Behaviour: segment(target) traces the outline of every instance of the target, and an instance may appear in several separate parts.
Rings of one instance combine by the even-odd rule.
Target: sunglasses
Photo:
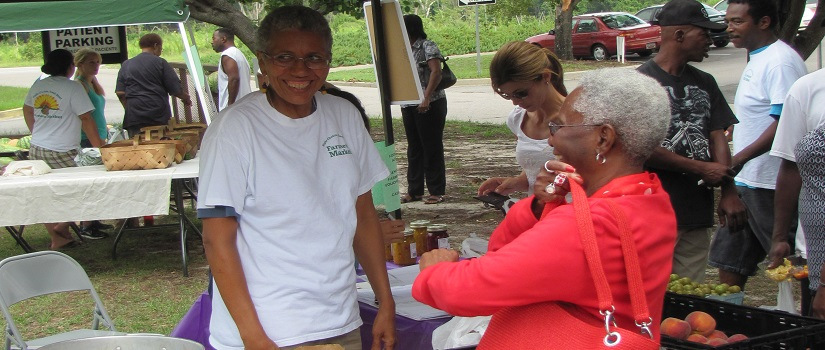
[[[498,92],[499,95],[506,100],[519,99],[524,99],[529,96],[529,89],[524,89],[526,90],[519,90],[512,92],[514,93],[509,94],[501,92]]]
[[[553,122],[549,122],[548,125],[550,132],[551,136],[554,136],[557,131],[564,127],[585,127],[600,126],[603,124],[579,124],[571,125],[557,124]]]

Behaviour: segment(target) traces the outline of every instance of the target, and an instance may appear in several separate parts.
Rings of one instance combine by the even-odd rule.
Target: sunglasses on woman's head
[[[503,98],[507,100],[518,99],[524,99],[529,96],[529,92],[528,88],[523,90],[519,90],[512,92],[514,93],[509,94],[498,91],[497,93]]]

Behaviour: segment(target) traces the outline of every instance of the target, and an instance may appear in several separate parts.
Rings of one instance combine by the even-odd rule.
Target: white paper
[[[446,312],[431,307],[415,300],[411,294],[412,284],[390,287],[396,307],[396,314],[415,320],[419,321],[444,317],[449,316]],[[376,306],[375,295],[371,288],[362,288],[357,290],[358,296],[358,301],[369,305]]]

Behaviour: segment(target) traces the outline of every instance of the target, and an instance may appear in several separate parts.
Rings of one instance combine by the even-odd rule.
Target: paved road
[[[512,108],[512,104],[493,93],[488,79],[471,79],[469,80],[460,80],[458,84],[447,90],[448,106],[448,119],[455,120],[504,123],[509,112]],[[732,103],[739,78],[746,63],[746,52],[729,45],[722,48],[713,48],[710,53],[710,57],[695,66],[714,75],[728,102]],[[123,110],[114,93],[117,70],[102,68],[98,77],[107,94],[105,114],[109,122],[118,122],[122,120]],[[360,98],[369,115],[381,115],[381,108],[378,90],[371,84],[352,84],[341,83],[341,88],[354,94]],[[0,85],[27,87],[40,75],[39,69],[34,67],[0,69]],[[27,133],[25,125],[20,118],[0,120],[0,135]],[[569,90],[576,88],[581,72],[566,72],[565,83]],[[806,63],[809,71],[817,70],[820,59],[815,52]],[[392,116],[400,119],[400,106],[392,106]],[[627,59],[635,63],[640,63],[645,60],[631,55]]]

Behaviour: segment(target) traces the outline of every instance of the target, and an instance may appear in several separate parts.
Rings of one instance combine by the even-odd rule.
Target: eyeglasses
[[[498,92],[499,95],[506,100],[519,99],[524,99],[529,96],[529,89],[524,89],[526,90],[519,90],[515,91],[511,94],[507,94],[502,92]]]
[[[571,125],[557,124],[553,122],[549,122],[548,124],[550,131],[551,136],[554,136],[557,131],[564,127],[585,127],[600,126],[603,124],[579,124]]]
[[[293,67],[298,60],[302,61],[310,69],[324,69],[329,67],[330,61],[328,57],[316,54],[301,58],[295,56],[291,54],[285,53],[279,54],[274,56],[262,51],[261,52],[271,64],[273,64],[280,67],[289,68]]]

